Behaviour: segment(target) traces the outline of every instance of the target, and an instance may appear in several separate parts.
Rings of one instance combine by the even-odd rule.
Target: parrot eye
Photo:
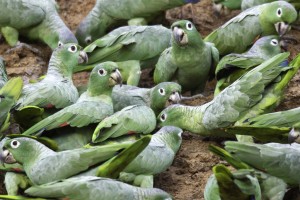
[[[69,51],[73,53],[77,51],[77,47],[74,45],[73,45],[69,47],[68,50]]]
[[[107,73],[107,71],[103,69],[99,69],[98,74],[101,76],[105,76]]]
[[[86,37],[85,42],[88,44],[90,44],[92,40],[91,41],[91,36],[87,36],[89,37]]]
[[[61,47],[63,44],[60,40],[58,43],[58,47]]]
[[[280,17],[282,16],[282,10],[283,9],[279,8],[277,10],[277,16]]]
[[[160,119],[163,123],[167,118],[167,115],[166,114],[162,114],[160,118]]]
[[[193,28],[193,26],[191,22],[187,22],[186,25],[186,29],[188,30],[192,30]]]
[[[162,88],[160,88],[159,91],[160,94],[164,96],[165,94],[165,90]]]
[[[15,149],[19,147],[20,146],[20,142],[16,140],[12,140],[10,146],[11,144],[11,147]]]
[[[278,40],[274,39],[271,40],[271,45],[276,46],[278,45]]]

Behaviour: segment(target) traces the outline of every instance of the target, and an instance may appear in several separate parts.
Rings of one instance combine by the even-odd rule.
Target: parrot
[[[247,9],[258,5],[262,5],[262,4],[274,2],[276,0],[242,0],[241,5],[240,3],[241,7],[241,8],[243,11]],[[285,0],[287,1],[289,0]]]
[[[244,142],[240,142],[226,141],[225,144],[225,148],[232,156],[234,158],[238,159],[259,170],[261,170],[271,175],[279,178],[283,180],[290,186],[297,186],[298,188],[300,182],[298,174],[298,163],[300,159],[298,158],[299,154],[300,144],[296,143],[288,144],[270,143],[264,144],[257,144]]]
[[[8,81],[7,74],[5,66],[5,63],[2,57],[0,57],[0,89],[4,86],[7,81]]]
[[[281,53],[264,62],[260,65],[250,71],[226,88],[211,101],[200,106],[187,106],[175,104],[168,107],[159,114],[157,118],[158,122],[158,126],[172,125],[194,133],[206,136],[218,136],[220,131],[221,136],[233,136],[230,134],[224,134],[222,129],[232,125],[246,114],[257,104],[262,100],[266,87],[273,81],[283,72],[290,67],[283,67],[278,65],[289,56],[289,53]]]
[[[181,145],[182,141],[181,133],[183,132],[180,128],[171,126],[164,126],[157,132],[153,134],[150,142],[148,146],[127,166],[120,174],[119,180],[126,182],[132,182],[136,185],[143,187],[153,187],[153,175],[161,173],[167,169],[172,163]]]
[[[0,199],[3,200],[49,200],[51,199],[37,198],[35,198],[22,196],[6,195],[0,195]],[[52,198],[51,200],[54,200]]]
[[[0,135],[2,135],[2,132],[6,130],[9,127],[10,123],[10,113],[19,97],[20,97],[23,86],[23,82],[21,78],[19,77],[17,78],[13,78],[8,81],[0,90]]]
[[[167,105],[174,103],[178,103],[180,100],[181,87],[179,84],[172,82],[162,82],[151,88],[141,88],[133,86],[125,85],[121,86],[114,86],[112,93],[112,98],[114,106],[114,112],[119,111],[124,108],[131,105],[145,105],[149,107],[154,111],[156,115],[164,109]]]
[[[10,172],[6,172],[5,176],[5,180],[4,181],[6,190],[8,195],[18,195],[19,188],[24,189],[29,188],[27,187],[32,185],[32,184],[26,175],[21,173]]]
[[[84,177],[76,177],[63,180],[42,185],[36,186],[31,187],[25,190],[25,194],[32,196],[47,198],[67,198],[70,200],[95,200],[118,199],[124,199],[137,200],[141,199],[154,200],[171,200],[172,198],[169,194],[159,189],[153,188],[141,188],[129,185],[112,179],[95,177],[93,176],[88,176]]]
[[[290,24],[294,22],[297,18],[297,13],[294,7],[290,4],[284,1],[277,1],[275,2],[269,3],[257,6],[246,10],[230,20],[207,36],[203,41],[214,43],[220,54],[222,56],[226,55],[230,53],[240,53],[245,52],[248,47],[253,44],[256,39],[261,36],[272,35],[276,34],[276,31],[281,37],[289,30]]]
[[[152,132],[156,127],[156,118],[155,114],[153,110],[147,106],[139,105],[131,105],[133,106],[128,106],[104,119],[99,123],[94,132],[92,138],[92,142],[95,143],[104,141],[109,138],[115,138],[127,134],[133,134],[137,133],[148,134]]]
[[[86,53],[80,50],[81,47],[78,45],[73,43],[65,44],[60,43],[59,45],[53,52],[50,59],[46,76],[39,82],[25,85],[23,89],[22,93],[17,103],[18,110],[30,105],[35,106],[46,108],[50,108],[54,107],[58,109],[66,107],[76,102],[78,98],[78,92],[72,81],[73,67],[80,63],[87,62],[88,58]]]
[[[122,80],[120,73],[117,68],[116,64],[112,62],[105,62],[96,66],[92,71],[90,75],[88,86],[88,90],[80,96],[77,102],[55,113],[44,119],[25,131],[22,135],[41,135],[40,131],[52,129],[69,125],[73,127],[81,127],[86,126],[90,124],[99,122],[109,115],[113,114],[113,105],[111,97],[112,87],[118,83],[120,84]]]
[[[74,68],[74,72],[86,70],[91,70],[96,63],[100,63],[106,61],[123,62],[121,61],[135,60],[140,61],[141,68],[150,67],[155,65],[152,63],[156,63],[159,56],[164,50],[170,46],[171,34],[171,30],[163,26],[159,25],[155,25],[151,26],[126,26],[118,28],[112,31],[106,35],[96,40],[88,46],[83,49],[88,55],[89,59],[87,65],[79,65]]]
[[[10,46],[14,46],[18,44],[18,40],[19,34],[28,38],[32,40],[40,40],[47,44],[53,51],[58,45],[59,41],[63,43],[79,43],[74,35],[61,19],[57,11],[57,5],[55,1],[51,0],[38,0],[40,1],[32,0],[0,0],[0,6],[2,9],[0,16],[0,23],[1,31],[4,37]]]
[[[236,80],[245,73],[254,67],[269,59],[278,54],[281,53],[281,50],[279,42],[279,37],[275,35],[270,36],[266,36],[258,39],[250,49],[244,53],[240,54],[232,53],[225,56],[221,59],[216,68],[215,74],[218,81],[216,85],[214,96],[218,94],[225,88]]]
[[[169,0],[163,1],[151,0],[145,1],[147,0],[117,0],[113,2],[106,0],[97,0],[95,5],[86,17],[86,18],[82,20],[77,29],[75,34],[80,44],[85,45],[89,45],[89,44],[105,34],[107,29],[114,25],[117,21],[124,20],[129,20],[133,18],[152,18],[156,15],[168,9],[176,7],[181,6],[188,3],[196,3],[201,0]]]
[[[18,162],[22,165],[27,176],[34,185],[38,185],[70,177],[88,169],[91,166],[107,160],[116,155],[120,151],[128,147],[132,143],[114,144],[110,145],[96,146],[92,148],[78,148],[78,149],[56,152],[50,149],[43,144],[34,139],[25,137],[20,137],[18,138],[8,139],[4,144],[5,151],[2,152],[1,157],[6,163],[11,164]]]
[[[181,85],[184,90],[192,91],[193,94],[196,91],[203,92],[207,81],[211,73],[212,75],[219,60],[219,54],[217,49],[210,43],[203,42],[200,34],[197,30],[193,23],[187,20],[179,20],[181,21],[174,22],[171,27],[172,33],[172,38],[171,40],[172,46],[166,49],[161,55],[155,67],[154,76],[154,83],[160,83],[166,81],[170,81],[175,80]]]
[[[241,8],[241,4],[243,0],[213,0],[213,5],[214,3],[213,7],[218,10],[215,11],[219,12],[220,12],[220,11],[223,6],[231,10],[237,10]]]

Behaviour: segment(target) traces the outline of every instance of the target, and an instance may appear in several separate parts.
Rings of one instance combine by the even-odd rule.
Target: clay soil
[[[189,200],[196,199],[204,199],[203,193],[206,182],[212,172],[211,170],[214,165],[222,161],[207,150],[209,144],[221,144],[222,140],[218,141],[212,141],[206,138],[186,132],[183,135],[183,142],[181,148],[176,157],[172,166],[165,172],[159,175],[155,179],[155,187],[158,187],[172,194],[175,199]],[[3,39],[0,42],[0,55],[6,60],[7,70],[10,77],[22,76],[26,83],[30,79],[36,79],[46,72],[47,66],[51,53],[51,49],[45,45],[41,43],[27,41],[21,37],[21,41],[27,43],[40,50],[43,54],[37,55],[25,49],[19,49],[7,52],[10,48]],[[203,0],[199,3],[194,5],[188,5],[170,10],[166,12],[167,25],[179,19],[191,19],[197,27],[202,36],[206,36],[213,30],[223,24],[229,19],[239,13],[239,11],[224,13],[220,16],[214,15],[211,0]],[[57,0],[60,7],[60,15],[68,26],[74,31],[80,22],[87,14],[94,5],[95,0],[74,0],[70,1],[64,0]],[[300,84],[299,80],[300,74],[298,73],[293,79],[286,90],[285,97],[278,110],[284,110],[300,106]],[[205,97],[187,103],[191,105],[200,105],[213,99],[213,90],[216,82],[210,82],[204,93]],[[74,81],[76,85],[80,85],[86,82],[89,73],[84,72],[74,75]],[[143,86],[151,87],[153,84],[148,70],[143,73],[141,84]],[[293,44],[288,47],[291,52],[291,59],[300,51],[300,45]],[[300,32],[291,31],[288,36],[292,37],[300,43]],[[3,187],[3,181],[1,181],[0,188],[0,193],[4,193]]]

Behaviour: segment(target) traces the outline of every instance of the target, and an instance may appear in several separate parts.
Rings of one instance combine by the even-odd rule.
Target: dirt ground
[[[208,144],[216,144],[219,142],[213,141],[209,141],[208,139],[185,132],[183,136],[183,141],[182,146],[171,167],[165,172],[156,177],[155,182],[155,186],[160,188],[170,193],[176,199],[188,200],[197,199],[204,199],[203,193],[206,182],[211,173],[212,166],[222,161],[207,150]],[[51,54],[51,49],[42,43],[32,42],[21,39],[23,41],[42,51],[43,55],[34,55],[31,51],[23,50],[17,50],[7,53],[10,48],[2,39],[0,42],[0,54],[6,61],[9,77],[22,76],[26,82],[30,79],[35,79],[46,72],[47,64]],[[198,29],[202,36],[206,36],[213,30],[224,23],[229,19],[239,13],[239,11],[235,11],[228,14],[224,14],[219,17],[215,16],[213,12],[211,0],[203,0],[199,3],[194,5],[188,5],[170,10],[165,15],[170,24],[178,19],[190,19],[196,24]],[[94,5],[95,0],[74,0],[70,1],[64,0],[58,0],[60,7],[60,12],[61,16],[67,25],[74,31],[79,23]],[[285,94],[285,98],[277,110],[284,110],[300,106],[300,82],[298,73],[291,82]],[[189,103],[191,105],[200,105],[211,100],[213,96],[213,91],[215,82],[210,82],[204,93],[205,97]],[[74,75],[74,80],[75,84],[80,85],[86,81],[89,74],[84,72]],[[144,72],[141,85],[146,85],[150,87],[153,84],[149,75],[149,71]],[[289,48],[291,52],[291,59],[300,51],[300,45],[290,45]],[[295,31],[290,31],[289,36],[300,42],[300,33]]]

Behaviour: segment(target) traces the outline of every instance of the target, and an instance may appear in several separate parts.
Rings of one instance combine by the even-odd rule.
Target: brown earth
[[[189,200],[196,199],[204,199],[203,193],[206,182],[211,173],[212,166],[222,161],[207,150],[208,144],[216,144],[216,141],[208,141],[208,139],[185,132],[183,136],[183,141],[182,146],[172,165],[167,171],[156,177],[154,185],[168,192],[173,195],[175,199]],[[47,68],[47,63],[51,54],[50,48],[41,43],[27,41],[22,38],[20,40],[31,45],[41,51],[43,55],[37,55],[25,49],[21,49],[6,53],[11,48],[2,40],[0,43],[0,53],[6,61],[8,73],[10,77],[17,76],[22,76],[24,80],[35,79],[44,74]],[[202,36],[206,36],[213,30],[224,23],[229,19],[239,13],[238,11],[224,14],[218,17],[214,15],[212,8],[212,4],[210,0],[203,0],[199,3],[194,5],[188,5],[170,10],[166,14],[167,20],[171,23],[179,19],[190,19],[195,23]],[[74,31],[78,24],[94,5],[95,0],[74,0],[70,1],[64,0],[58,0],[61,16],[67,25]],[[285,98],[277,110],[284,110],[300,106],[299,72],[291,82],[285,94]],[[213,99],[213,91],[215,82],[211,82],[204,93],[206,97],[189,102],[190,105],[200,105]],[[149,71],[144,71],[141,85],[149,87],[153,85]],[[74,75],[74,80],[77,85],[80,85],[86,81],[88,74],[84,72]],[[300,45],[288,45],[291,52],[291,59],[300,51]],[[300,42],[300,33],[292,30],[288,36],[289,36]],[[3,191],[3,181],[1,181],[0,187]]]

